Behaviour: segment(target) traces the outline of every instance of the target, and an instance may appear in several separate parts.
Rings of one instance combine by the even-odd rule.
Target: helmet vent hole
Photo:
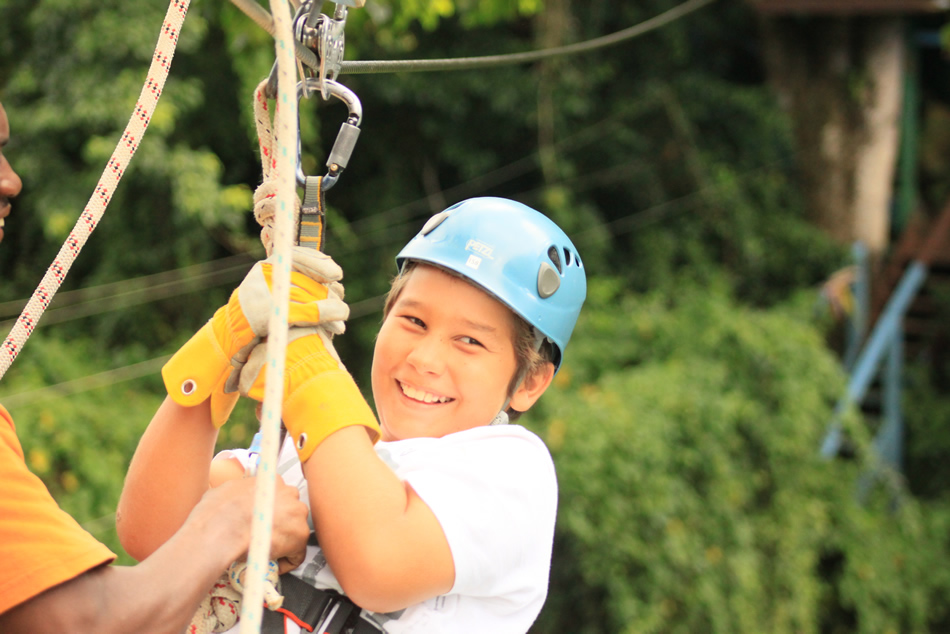
[[[420,232],[423,236],[427,235],[440,225],[450,214],[453,207],[437,214],[431,217],[425,224]]]
[[[577,267],[582,268],[582,263],[579,255],[565,247],[564,250],[565,258],[569,266],[571,264],[572,260]]]
[[[565,247],[564,249],[565,263],[566,266],[570,266],[572,262],[572,252]]]
[[[553,262],[559,273],[563,273],[563,269],[560,257],[557,248],[554,246],[550,246],[547,253],[551,261]]]

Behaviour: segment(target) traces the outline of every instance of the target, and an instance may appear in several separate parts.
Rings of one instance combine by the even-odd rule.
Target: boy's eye
[[[424,322],[420,319],[414,316],[410,315],[404,315],[401,317],[413,325],[424,329],[426,326]]]
[[[480,347],[484,347],[481,342],[471,337],[464,336],[459,339],[464,343],[470,345],[478,346]]]

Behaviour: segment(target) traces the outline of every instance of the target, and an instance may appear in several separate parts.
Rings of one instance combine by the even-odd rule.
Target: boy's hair
[[[553,356],[553,348],[547,340],[538,348],[535,330],[530,324],[506,306],[513,319],[514,341],[513,341],[516,358],[516,370],[507,387],[507,397],[511,397],[524,379],[539,371],[545,363],[552,362]],[[392,282],[384,303],[383,316],[384,321],[404,288],[412,271],[419,265],[430,266],[467,283],[481,291],[487,293],[494,298],[492,294],[459,273],[427,262],[408,261]],[[514,421],[523,413],[508,407],[507,412],[510,421]]]

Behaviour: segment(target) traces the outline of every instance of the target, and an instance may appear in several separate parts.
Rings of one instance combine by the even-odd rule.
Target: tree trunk
[[[563,60],[553,59],[541,62],[537,104],[538,124],[538,143],[540,163],[545,183],[549,185],[559,183],[561,178],[556,149],[555,131],[556,127],[555,114],[556,109],[554,91],[559,79],[559,71],[564,65]],[[536,40],[540,49],[553,48],[566,44],[570,30],[570,0],[547,0],[544,10],[536,16],[537,33]]]
[[[800,182],[812,221],[844,244],[859,240],[867,246],[875,269],[888,244],[894,173],[899,141],[899,125],[905,58],[904,30],[901,18],[823,17],[819,18],[763,17],[761,23],[766,67],[772,83],[793,122]]]

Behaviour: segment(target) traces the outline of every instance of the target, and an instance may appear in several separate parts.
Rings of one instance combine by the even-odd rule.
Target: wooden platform
[[[894,246],[878,278],[872,282],[871,323],[876,322],[910,262],[920,261],[928,267],[927,279],[905,315],[904,322],[905,341],[908,357],[913,357],[936,344],[941,345],[950,338],[950,322],[947,318],[948,308],[950,304],[950,201],[939,213],[931,218],[919,213],[912,217],[901,237]]]

